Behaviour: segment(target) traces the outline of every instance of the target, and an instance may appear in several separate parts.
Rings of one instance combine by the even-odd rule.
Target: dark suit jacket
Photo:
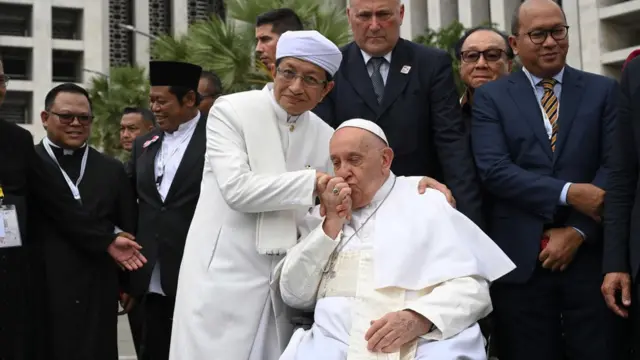
[[[607,193],[605,198],[604,219],[604,258],[603,269],[605,273],[614,272],[630,272],[637,279],[640,263],[640,186],[639,177],[640,129],[640,58],[636,58],[627,65],[622,75],[618,112],[618,120],[611,160]]]
[[[567,182],[582,183],[591,183],[606,190],[607,170],[606,163],[612,144],[612,135],[616,117],[617,83],[612,79],[574,69],[567,66],[564,73],[560,102],[559,129],[556,151],[552,152],[536,96],[529,80],[524,72],[520,71],[482,86],[475,92],[473,105],[472,144],[477,166],[484,185],[493,198],[492,210],[488,218],[490,235],[518,267],[501,280],[507,282],[524,282],[528,280],[536,266],[540,248],[540,241],[545,226],[572,226],[586,233],[587,247],[599,248],[602,228],[590,218],[567,206],[558,206],[562,189]]]
[[[343,48],[343,59],[340,69],[335,76],[335,87],[313,112],[335,128],[345,121],[354,118],[362,118],[376,122],[383,130],[395,154],[392,169],[396,174],[406,176],[427,175],[445,183],[451,190],[457,201],[458,209],[478,224],[482,224],[481,198],[469,144],[468,135],[461,117],[459,102],[452,74],[451,57],[445,52],[400,39],[393,51],[382,103],[378,105],[360,48],[354,42]]]
[[[137,138],[134,143],[131,160],[135,169],[132,174],[139,203],[138,222],[136,238],[143,248],[142,252],[149,261],[142,269],[132,273],[130,277],[132,292],[136,297],[147,293],[153,268],[158,259],[161,264],[161,282],[164,293],[168,296],[175,297],[178,277],[187,235],[200,193],[206,143],[206,115],[202,115],[182,159],[165,201],[163,202],[157,190],[155,180],[155,157],[160,149],[164,133],[157,129]],[[145,143],[158,135],[157,140],[143,147]]]
[[[40,226],[29,209],[42,209],[44,215],[50,218],[70,243],[74,243],[85,252],[104,254],[115,237],[111,231],[104,231],[102,224],[90,216],[71,195],[58,169],[37,156],[30,133],[16,125],[0,120],[0,182],[5,196],[4,203],[14,205],[17,210],[23,244],[21,248],[0,249],[0,293],[11,295],[0,297],[0,358],[17,360],[28,359],[47,359],[49,354],[43,354],[45,344],[38,342],[46,339],[43,332],[44,306],[43,299],[44,275],[40,259],[42,242],[30,231]]]

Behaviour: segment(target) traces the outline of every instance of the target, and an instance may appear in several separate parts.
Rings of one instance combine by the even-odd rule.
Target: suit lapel
[[[166,198],[165,199],[165,203],[170,201],[176,194],[183,184],[189,177],[191,168],[202,160],[202,154],[204,154],[206,150],[206,127],[207,115],[201,115],[192,136],[181,160],[173,180]]]
[[[391,62],[384,91],[382,102],[378,114],[378,116],[382,115],[393,103],[403,91],[409,80],[409,75],[401,72],[402,68],[406,65],[412,64],[412,55],[409,47],[405,44],[405,40],[401,39],[400,38],[392,54]]]
[[[342,72],[347,80],[371,110],[377,113],[380,106],[377,101],[376,96],[373,89],[373,85],[370,77],[367,71],[366,65],[360,49],[355,43],[352,43],[349,48],[348,53],[348,59],[344,65],[346,65],[347,70]]]
[[[157,140],[149,143],[146,148],[143,148],[143,152],[138,159],[139,166],[142,170],[142,174],[139,174],[141,186],[144,186],[147,192],[152,195],[154,199],[158,201],[159,205],[163,203],[156,185],[155,172],[155,162],[156,156],[161,147],[162,142],[165,134],[161,131],[159,131],[150,137],[148,141],[151,141],[155,136],[159,136]]]
[[[568,140],[570,131],[582,96],[583,81],[582,74],[566,65],[563,76],[562,90],[559,101],[560,105],[560,111],[558,119],[558,129],[556,149],[554,153],[554,162],[558,159]]]
[[[519,71],[510,77],[510,94],[513,101],[520,110],[525,120],[528,124],[536,137],[541,144],[544,151],[551,161],[554,158],[551,149],[550,141],[544,126],[544,122],[537,98],[529,80],[523,71]],[[507,119],[507,121],[516,121],[516,119]]]

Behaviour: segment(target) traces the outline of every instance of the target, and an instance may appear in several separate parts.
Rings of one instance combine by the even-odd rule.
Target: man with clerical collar
[[[117,338],[117,318],[119,289],[124,285],[123,290],[128,291],[126,284],[121,284],[120,269],[104,248],[91,246],[96,238],[73,239],[61,232],[44,212],[36,210],[41,219],[41,225],[34,229],[41,242],[43,269],[45,273],[44,296],[46,300],[46,316],[44,321],[47,341],[47,359],[114,359],[118,357]],[[63,177],[68,186],[68,190],[79,203],[104,224],[104,230],[109,231],[134,233],[137,208],[132,188],[121,162],[97,151],[87,144],[93,119],[91,102],[85,89],[67,82],[54,88],[45,97],[45,109],[40,115],[48,135],[36,147],[36,152],[42,159],[59,169],[57,176]]]
[[[220,97],[211,109],[207,125],[207,148],[201,195],[187,240],[180,274],[171,345],[171,360],[201,360],[213,358],[264,360],[278,359],[292,332],[290,312],[284,307],[278,291],[270,286],[271,273],[278,261],[297,241],[297,228],[304,228],[303,216],[314,205],[317,183],[328,179],[331,163],[328,154],[328,145],[333,129],[310,111],[333,87],[332,78],[340,64],[342,57],[338,47],[316,31],[290,31],[283,34],[277,43],[274,83],[267,84],[262,90],[249,91]]]
[[[185,240],[200,193],[200,185],[204,163],[206,114],[200,114],[198,107],[200,99],[197,91],[202,69],[198,66],[183,62],[151,61],[150,66],[150,108],[156,118],[157,128],[135,140],[132,150],[132,176],[139,204],[139,212],[136,236],[150,262],[147,267],[131,276],[133,293],[138,303],[143,302],[144,332],[140,353],[143,360],[162,360],[168,358],[174,305],[178,276]]]
[[[307,360],[384,359],[486,359],[483,337],[476,322],[491,311],[489,283],[516,268],[507,256],[471,221],[451,207],[439,191],[429,190],[423,195],[415,193],[418,177],[396,177],[390,170],[394,155],[381,128],[373,122],[361,119],[352,119],[341,124],[330,141],[330,154],[336,176],[318,190],[327,216],[322,217],[318,206],[305,220],[315,224],[310,233],[288,252],[282,267],[279,284],[285,304],[300,309],[315,308],[315,323],[310,330],[297,330],[280,360]]]

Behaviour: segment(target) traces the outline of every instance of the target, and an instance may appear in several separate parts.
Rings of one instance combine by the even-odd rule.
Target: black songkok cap
[[[149,70],[150,82],[151,86],[179,86],[191,89],[197,92],[198,85],[202,70],[201,67],[190,63],[169,61],[151,61]]]

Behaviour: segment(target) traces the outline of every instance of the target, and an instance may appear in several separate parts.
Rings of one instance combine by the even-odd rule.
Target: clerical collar
[[[372,199],[371,204],[375,204],[383,200],[387,195],[387,194],[391,189],[392,188],[395,177],[395,175],[390,171],[390,172],[388,177],[380,188],[376,193]]]
[[[57,145],[50,139],[49,138],[49,143],[52,148],[58,149],[62,150],[62,154],[65,155],[73,155],[76,150],[83,149],[87,146],[87,145],[86,141],[80,148],[76,149],[67,149]]]
[[[198,111],[195,117],[188,121],[179,125],[177,129],[173,132],[171,133],[165,132],[165,137],[172,138],[180,137],[186,133],[189,133],[196,125],[200,117],[200,112]]]
[[[281,119],[285,120],[287,124],[295,124],[306,112],[299,115],[289,115],[286,111],[277,101],[274,94],[273,89],[274,83],[268,83],[263,90],[268,92],[273,105],[277,115],[279,122]]]

